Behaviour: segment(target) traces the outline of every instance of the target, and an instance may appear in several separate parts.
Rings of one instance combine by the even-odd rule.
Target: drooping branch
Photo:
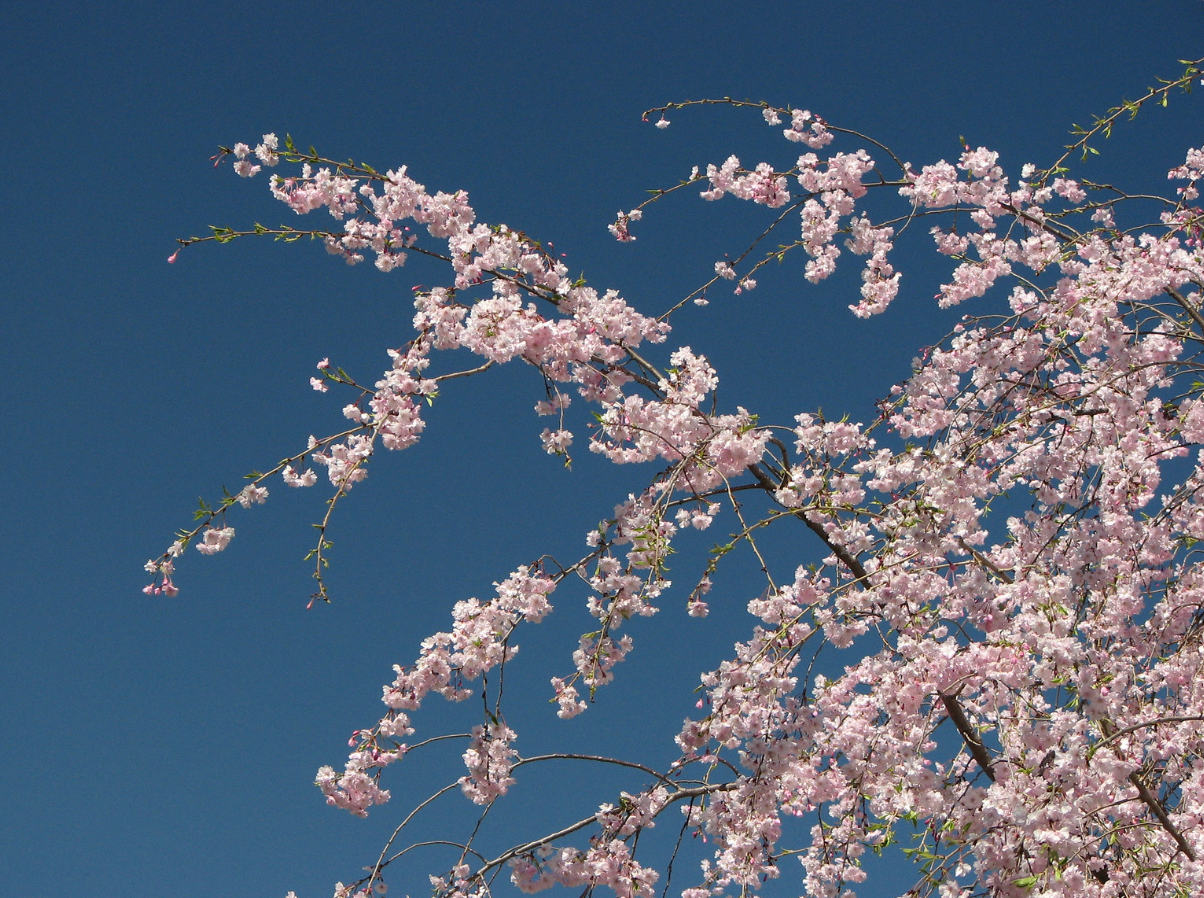
[[[1026,667],[1045,663],[1043,644],[1033,639],[1033,625],[1066,611],[1038,579],[1048,559],[1051,576],[1061,575],[1073,550],[1099,548],[1099,579],[1113,566],[1117,577],[1147,575],[1149,564],[1125,553],[1142,535],[1124,527],[1086,529],[1072,538],[1063,536],[1071,523],[1103,507],[1107,484],[1121,524],[1143,527],[1151,523],[1137,518],[1154,475],[1140,475],[1197,441],[1187,417],[1203,389],[1196,383],[1174,398],[1183,408],[1180,428],[1170,414],[1180,406],[1166,402],[1181,375],[1199,367],[1195,356],[1183,358],[1178,343],[1186,326],[1204,327],[1204,313],[1172,288],[1160,303],[1117,299],[1129,290],[1127,278],[1146,278],[1157,258],[1137,253],[1110,221],[1112,201],[1088,202],[1078,182],[1060,178],[1039,194],[1029,189],[1065,172],[1060,160],[1014,192],[988,149],[967,147],[957,166],[944,163],[918,171],[899,163],[903,179],[889,183],[866,154],[839,153],[822,160],[810,153],[790,170],[768,165],[742,169],[735,157],[712,177],[708,200],[729,193],[779,210],[776,218],[736,261],[742,261],[802,204],[804,237],[767,255],[752,271],[794,249],[823,253],[841,233],[851,235],[853,253],[868,256],[862,302],[853,308],[858,315],[878,313],[895,296],[893,269],[886,259],[893,238],[923,215],[962,215],[961,210],[980,206],[985,213],[972,219],[980,231],[960,232],[958,217],[949,231],[937,231],[938,247],[959,263],[951,285],[942,285],[941,302],[951,304],[981,294],[1002,274],[990,263],[1001,260],[1031,269],[1033,277],[1007,272],[1022,288],[1004,325],[992,322],[997,316],[966,317],[971,323],[922,353],[908,386],[880,404],[881,418],[869,427],[819,420],[820,428],[798,427],[799,454],[810,453],[810,461],[792,466],[793,451],[742,409],[737,424],[718,414],[712,378],[719,376],[684,346],[679,351],[699,363],[662,374],[657,356],[637,350],[643,341],[660,342],[668,313],[655,319],[638,316],[623,302],[600,296],[581,279],[569,281],[566,268],[534,241],[506,228],[469,230],[468,209],[446,228],[456,232],[447,255],[397,243],[365,200],[354,200],[366,219],[342,232],[311,232],[347,254],[363,247],[363,233],[374,233],[384,241],[383,268],[400,266],[402,253],[421,252],[452,265],[458,287],[422,295],[422,320],[431,328],[444,313],[447,348],[466,349],[488,360],[483,366],[434,378],[440,380],[467,376],[514,357],[539,369],[548,390],[547,408],[560,411],[561,429],[567,432],[560,384],[577,383],[582,397],[601,406],[596,418],[604,429],[593,447],[607,450],[615,462],[664,458],[672,463],[649,488],[591,536],[592,552],[575,565],[550,577],[537,561],[539,586],[553,586],[574,572],[595,590],[600,628],[584,642],[577,671],[569,681],[555,681],[574,702],[578,677],[590,678],[608,670],[604,662],[612,628],[626,614],[619,600],[630,590],[638,603],[669,583],[662,576],[672,537],[685,530],[686,517],[709,497],[727,496],[742,528],[726,546],[716,546],[705,584],[716,562],[741,541],[748,540],[771,587],[749,610],[772,629],[758,625],[753,640],[739,645],[737,658],[703,679],[712,711],[702,720],[690,721],[680,740],[689,744],[687,759],[725,766],[734,782],[712,784],[703,778],[685,779],[678,767],[664,774],[636,762],[579,754],[556,753],[520,758],[505,740],[493,745],[512,761],[507,770],[538,761],[562,759],[616,764],[655,777],[655,801],[627,801],[535,840],[510,848],[491,861],[472,849],[477,829],[466,842],[418,842],[385,859],[397,835],[430,799],[402,822],[366,881],[370,887],[383,866],[420,844],[457,845],[464,854],[453,868],[456,896],[486,896],[508,862],[513,862],[527,885],[550,886],[559,862],[577,863],[585,854],[570,846],[557,862],[547,862],[543,851],[558,839],[586,829],[574,842],[592,833],[591,853],[632,860],[642,829],[668,805],[685,800],[701,805],[682,827],[704,826],[718,835],[723,862],[766,881],[778,859],[794,851],[779,852],[759,820],[748,830],[726,800],[704,801],[703,796],[762,782],[745,776],[710,746],[736,750],[745,767],[755,767],[753,740],[795,739],[783,762],[798,763],[811,778],[817,761],[849,773],[894,742],[902,756],[913,757],[912,727],[932,728],[933,688],[928,686],[918,697],[908,692],[915,683],[949,683],[935,692],[965,747],[955,744],[949,751],[969,768],[971,757],[1001,796],[1030,805],[1029,796],[1016,790],[1029,784],[1024,777],[1008,778],[1010,733],[1023,740],[1053,706],[1091,723],[1084,706],[1069,703],[1076,693],[1078,666],[1055,682],[1070,684],[1050,701],[1047,678],[1026,674]],[[1185,805],[1159,795],[1174,783],[1169,773],[1163,785],[1154,774],[1133,772],[1127,777],[1152,814],[1132,814],[1134,796],[1122,782],[1106,809],[1087,810],[1070,803],[1058,812],[1077,817],[1082,811],[1084,842],[1055,849],[1058,857],[1034,877],[1029,834],[1017,820],[1012,854],[987,864],[978,853],[980,888],[989,880],[1031,884],[1072,871],[1104,883],[1111,881],[1099,861],[1115,861],[1113,877],[1141,875],[1148,868],[1136,849],[1111,838],[1113,832],[1144,830],[1170,849],[1158,826],[1171,835],[1180,852],[1194,859],[1191,846],[1169,817],[1185,815]],[[882,655],[867,652],[860,667],[849,667],[837,688],[816,691],[817,729],[749,726],[750,721],[778,720],[794,688],[778,684],[793,671],[778,667],[778,648],[791,664],[814,632],[840,651],[847,648],[872,626],[882,641]],[[796,573],[796,593],[778,587],[752,536],[756,530],[786,516],[798,517],[828,547],[827,572]],[[509,586],[503,595],[456,617],[456,632],[476,649],[496,649],[500,674],[512,652],[510,637],[529,605],[510,602]],[[980,551],[958,536],[964,525],[985,517],[996,495],[1035,486],[1033,514],[1010,526],[1007,546]],[[823,828],[808,851],[814,860],[830,863],[824,886],[843,884],[852,854],[845,849],[867,836],[866,821],[851,815],[840,832]],[[772,125],[783,115],[799,113],[786,138],[818,149],[830,139],[829,131],[853,135],[803,111],[725,100],[732,105],[757,105]],[[870,188],[899,188],[912,206],[906,215],[873,225],[867,215],[843,211]],[[924,860],[925,885],[935,888],[943,874],[980,849],[979,835],[948,841]],[[494,661],[472,666],[464,654],[447,662],[452,674],[438,682],[445,695],[463,671],[480,672],[485,712],[495,726],[501,718],[502,684],[492,685],[484,676]],[[866,725],[895,728],[883,740],[854,745],[861,733],[827,733],[823,723],[855,708],[864,703]],[[545,346],[550,318],[521,303],[523,294],[545,300],[575,322],[555,339],[568,341],[547,351],[515,352],[514,346]],[[1155,284],[1201,281],[1204,262],[1197,243],[1182,240],[1183,253]],[[937,820],[964,834],[973,827],[975,809],[957,800],[923,816],[940,842]],[[404,202],[422,206],[422,224],[442,207],[423,187],[390,175],[385,189]],[[896,452],[888,445],[868,459],[869,431],[879,426],[910,442],[910,436],[930,437],[930,450]],[[1097,455],[1109,446],[1112,431],[1150,437],[1139,464]],[[783,796],[782,777],[764,777],[765,792],[746,797],[761,799],[772,816],[803,807],[804,793]],[[1120,113],[1165,97],[1170,87],[1154,90],[1137,103],[1114,109],[1090,131],[1079,129],[1076,148],[1086,150],[1088,139],[1107,132]],[[848,778],[850,802],[880,786],[884,795],[896,784],[896,766],[881,764],[883,779],[871,783],[868,773]],[[748,507],[737,501],[737,490],[760,489],[778,503],[759,520],[745,517]],[[1087,602],[1106,601],[1112,594],[1088,584],[1079,612],[1068,616],[1070,640],[1096,637],[1080,626]],[[969,683],[1008,685],[1014,697],[979,708]],[[595,586],[585,567],[587,559],[599,559],[598,580],[613,562],[627,587]],[[1191,202],[1200,178],[1199,150],[1192,150],[1178,177],[1192,182],[1179,193]],[[1171,538],[1185,530],[1177,511],[1187,498],[1163,506],[1153,524],[1168,524]],[[1086,757],[1105,745],[1120,754],[1119,736],[1158,721],[1118,730],[1109,723]],[[395,732],[397,717],[392,710],[356,749],[357,763],[381,732]],[[902,639],[943,640],[949,651],[909,654]],[[493,296],[478,308],[455,294],[469,286],[493,288]],[[1060,291],[1044,289],[1043,271],[1057,263],[1068,277]],[[1015,584],[1013,601],[998,609],[988,606],[999,585]],[[817,196],[816,184],[829,190],[824,215],[807,213],[807,202]],[[877,815],[911,814],[914,804],[909,794]],[[1152,718],[1150,692],[1133,698],[1133,714]],[[718,263],[707,286],[736,276],[730,262]],[[828,494],[854,495],[853,482],[877,493],[876,499],[825,498]],[[796,174],[808,194],[791,196],[778,182]],[[497,796],[478,791],[472,799],[485,806],[476,823],[479,829]],[[804,473],[822,485],[820,498],[792,482]],[[720,465],[715,449],[727,440],[742,450]],[[1167,715],[1195,710],[1176,695],[1163,706]],[[313,193],[285,198],[297,212],[312,205]],[[342,209],[349,188],[325,195],[331,208]],[[1067,791],[1051,787],[1039,801],[1068,802]],[[415,678],[411,668],[398,669],[397,695]],[[747,862],[734,845],[758,844],[757,859]],[[475,759],[491,734],[465,759],[474,777],[480,769]],[[373,170],[349,163],[349,172],[382,182]],[[224,229],[207,239],[221,244],[243,233]],[[1071,256],[1087,240],[1099,242],[1098,253]],[[1199,672],[1180,657],[1182,682],[1189,682]],[[271,234],[289,243],[303,232],[280,228]],[[968,465],[964,482],[943,449]],[[731,485],[749,458],[757,458],[743,483]],[[1166,867],[1187,882],[1193,870],[1169,862]],[[664,519],[667,509],[682,507],[676,529]],[[1166,223],[1174,234],[1196,228],[1177,219]],[[1038,779],[1056,759],[1051,750],[1036,769]],[[623,569],[616,545],[634,543]],[[839,628],[823,625],[832,599]],[[971,771],[962,771],[963,785],[986,784]],[[1011,220],[1002,233],[994,225],[1000,208]],[[918,748],[921,755],[946,749],[934,741]],[[782,491],[811,496],[801,508]],[[619,213],[625,241],[627,220],[639,220],[633,212]],[[436,647],[454,657],[455,639]],[[947,800],[938,781],[932,805]],[[712,475],[724,480],[723,488],[697,492],[714,483]],[[630,403],[639,386],[653,396]],[[672,307],[673,312],[701,294],[697,290]],[[1095,223],[1080,231],[1075,225],[1089,214]],[[597,351],[598,334],[608,334],[605,352]],[[1157,647],[1142,646],[1142,657],[1157,657]],[[464,861],[470,854],[479,868],[471,875]],[[705,179],[696,170],[682,188]],[[703,411],[703,396],[712,394],[711,412]],[[465,321],[482,328],[452,332]],[[812,628],[801,619],[810,612],[819,626]],[[707,887],[727,885],[718,878],[708,876]],[[496,688],[496,705],[488,707],[489,688]],[[320,190],[306,173],[305,190]],[[1082,763],[1073,773],[1086,778],[1090,773]],[[811,683],[811,669],[793,683]],[[1127,655],[1117,651],[1113,660],[1127,665]],[[810,122],[817,126],[805,134],[796,128]],[[825,276],[829,268],[815,267],[816,280]],[[751,733],[755,735],[724,739],[729,732]],[[525,566],[515,580],[528,583]],[[1143,578],[1136,589],[1154,591]],[[589,888],[611,883],[591,878]],[[677,188],[655,192],[652,202]],[[1019,559],[1030,559],[1031,577]],[[959,631],[946,639],[935,631]],[[413,706],[431,689],[424,685]],[[1012,239],[1024,230],[1032,239]],[[418,365],[406,370],[417,380]],[[466,194],[447,195],[466,203]],[[1168,597],[1175,586],[1160,586]],[[244,157],[249,150],[225,151]],[[704,470],[704,480],[689,476]],[[1166,83],[1187,88],[1187,81]],[[1094,216],[1105,204],[1107,215]],[[1036,590],[1031,599],[1021,588]],[[990,732],[992,749],[983,743]],[[779,461],[769,443],[782,453]],[[1129,362],[1117,368],[1117,357]]]
[[[1149,788],[1141,780],[1136,772],[1131,772],[1128,779],[1135,786],[1143,802],[1147,805],[1163,827],[1174,840],[1179,848],[1189,860],[1196,861],[1196,856],[1184,837],[1173,824],[1161,803]]]
[[[1165,291],[1187,313],[1200,328],[1204,333],[1204,318],[1198,309],[1191,305],[1185,297],[1177,290],[1171,287],[1166,287]]]
[[[474,875],[478,878],[507,862],[587,827],[597,822],[598,816],[594,814],[555,832],[512,848],[484,864]],[[662,810],[678,802],[736,788],[737,783],[719,783],[681,789],[669,796]]]
[[[579,760],[610,764],[639,770],[648,774],[665,784],[673,785],[674,781],[650,767],[635,762],[603,756],[574,753],[549,753],[541,755],[528,757],[522,757],[516,760],[511,767],[512,771],[523,765],[550,760]]]
[[[867,586],[868,573],[863,564],[844,548],[834,542],[822,526],[809,519],[803,510],[794,511],[795,516],[804,522],[808,528],[818,536],[837,558],[844,565],[852,572],[857,583],[863,588]],[[765,490],[773,496],[779,486],[756,464],[749,466],[749,470]]]
[[[1198,715],[1189,715],[1187,716],[1176,716],[1162,717],[1145,721],[1120,729],[1115,729],[1104,739],[1094,744],[1087,754],[1088,760],[1100,749],[1123,736],[1141,729],[1149,728],[1163,724],[1204,721],[1204,716]]]
[[[1007,572],[1001,569],[990,560],[987,556],[968,544],[963,537],[958,537],[958,543],[960,547],[972,556],[977,563],[992,573],[1001,581],[1006,584],[1011,584],[1013,580],[1012,576]]]
[[[1196,855],[1184,837],[1170,819],[1164,807],[1157,797],[1141,779],[1136,770],[1129,774],[1128,779],[1137,790],[1139,796],[1151,811],[1167,833],[1172,837],[1178,848],[1189,860],[1196,861]],[[1106,741],[1120,735],[1114,724],[1106,718],[1102,718],[1100,722],[1101,729],[1104,733]]]
[[[971,755],[991,781],[995,782],[996,778],[991,759],[977,731],[968,718],[956,698],[956,694],[939,693],[940,698],[950,719],[962,737]]]

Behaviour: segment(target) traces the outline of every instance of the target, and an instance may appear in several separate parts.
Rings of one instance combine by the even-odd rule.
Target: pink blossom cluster
[[[225,549],[235,534],[234,528],[229,526],[222,527],[209,527],[203,531],[201,542],[197,544],[197,548],[201,553],[209,555],[215,554]]]
[[[698,491],[709,489],[726,478],[742,472],[763,455],[768,433],[757,429],[750,414],[741,408],[735,415],[709,415],[701,411],[701,405],[718,383],[716,374],[705,358],[694,354],[689,347],[682,347],[671,355],[672,370],[658,384],[660,399],[648,400],[640,396],[628,396],[621,402],[610,403],[600,418],[600,426],[589,447],[617,463],[643,462],[659,458],[671,461],[685,461],[679,472],[682,483]]]
[[[828,128],[824,121],[807,110],[794,109],[790,111],[791,119],[791,127],[783,131],[783,135],[792,142],[801,142],[814,149],[819,149],[831,143],[835,136]],[[767,108],[765,118],[770,125],[780,124],[780,117],[776,114],[767,114],[773,112]]]
[[[767,163],[760,163],[751,171],[743,172],[739,158],[733,155],[726,160],[722,166],[708,165],[706,176],[712,187],[700,193],[705,200],[716,200],[728,193],[740,199],[748,200],[776,209],[789,202],[790,196],[785,176],[778,173]]]
[[[595,840],[587,850],[568,847],[559,849],[546,848],[538,852],[520,857],[511,862],[512,871],[511,880],[524,893],[533,893],[558,885],[576,889],[603,886],[609,888],[619,898],[652,898],[659,875],[655,870],[643,866],[632,857],[632,850],[625,841],[615,838]]]
[[[1198,198],[1198,182],[1204,174],[1204,148],[1193,148],[1188,151],[1184,164],[1168,171],[1168,179],[1175,180],[1188,180],[1188,184],[1182,187],[1177,188],[1177,193],[1184,201],[1191,202]]]
[[[597,817],[604,830],[614,836],[625,837],[633,835],[641,830],[655,827],[655,819],[668,804],[670,796],[668,789],[662,785],[632,796],[626,792],[621,793],[619,805],[603,805],[599,810]]]
[[[506,793],[515,780],[510,774],[512,765],[518,754],[511,744],[517,735],[503,724],[491,722],[487,725],[474,727],[470,745],[462,757],[469,773],[459,780],[463,793],[475,804],[487,805]]]
[[[178,595],[179,590],[172,581],[172,576],[174,572],[175,559],[183,553],[183,545],[177,540],[160,559],[150,559],[144,566],[144,570],[153,577],[152,582],[143,588],[143,593],[147,595],[165,595],[170,598]]]
[[[491,894],[487,885],[479,877],[473,876],[469,864],[461,863],[455,866],[448,876],[428,876],[432,895],[438,898],[486,898]]]
[[[846,247],[856,255],[869,255],[868,261],[862,272],[863,284],[861,290],[862,300],[849,308],[859,317],[865,318],[883,311],[898,294],[900,275],[888,260],[887,254],[893,245],[894,228],[888,227],[874,227],[864,215],[853,220],[851,227],[851,236],[846,242]]]
[[[630,222],[641,220],[643,212],[639,209],[635,209],[628,212],[619,211],[615,222],[608,226],[610,233],[620,242],[632,242],[636,239],[630,232]]]
[[[368,808],[373,805],[387,802],[391,796],[389,791],[380,789],[378,783],[378,774],[370,773],[367,766],[358,759],[349,759],[343,774],[338,774],[331,766],[324,766],[319,769],[315,782],[329,805],[346,810],[357,816],[366,817]]]
[[[834,239],[845,229],[853,235],[846,245],[854,254],[871,256],[863,273],[863,301],[850,307],[862,318],[883,311],[897,293],[899,277],[885,257],[892,246],[893,228],[875,228],[864,215],[853,219],[855,202],[868,192],[863,178],[874,169],[874,160],[863,148],[853,153],[838,152],[823,161],[813,152],[799,157],[795,166],[796,178],[806,192],[801,204],[802,246],[811,258],[803,274],[814,283],[831,276],[841,252]],[[703,199],[714,200],[728,194],[777,208],[791,201],[785,178],[765,162],[752,171],[742,170],[738,157],[732,156],[722,166],[708,165],[706,177],[711,186],[702,192]],[[830,143],[834,135],[807,111],[794,111],[792,127],[784,132],[790,140],[802,140],[817,149]],[[728,262],[716,263],[716,275],[733,280],[738,276]],[[740,278],[736,293],[756,287],[756,281],[748,276]],[[781,121],[776,110],[765,109],[766,119],[773,125]],[[811,131],[802,128],[809,120]]]
[[[514,655],[519,648],[509,643],[510,635],[521,619],[536,623],[552,610],[547,598],[555,588],[555,581],[522,565],[507,580],[497,584],[495,597],[483,603],[474,598],[457,603],[453,611],[453,628],[450,632],[438,633],[423,641],[419,661],[411,668],[394,667],[397,676],[393,684],[385,687],[383,702],[392,709],[415,711],[429,692],[436,692],[449,699],[459,701],[471,693],[461,685],[465,681],[474,680]]]
[[[389,710],[372,729],[357,731],[351,743],[353,748],[343,775],[326,766],[319,772],[318,783],[329,803],[365,817],[370,806],[388,801],[390,792],[378,789],[379,769],[401,758],[410,749],[396,740],[414,733],[409,713],[418,710],[427,695],[434,691],[453,701],[461,701],[472,693],[464,686],[517,654],[518,646],[510,643],[510,636],[521,619],[537,624],[552,608],[546,597],[555,589],[555,581],[522,566],[502,583],[496,583],[496,596],[484,604],[474,598],[455,604],[453,630],[424,640],[418,662],[409,670],[395,664],[396,680],[384,688],[383,700]],[[487,803],[505,792],[511,781],[508,776],[509,767],[516,754],[509,746],[515,733],[499,723],[474,730],[472,744],[463,757],[470,774],[460,781],[465,794],[479,803]]]
[[[253,163],[247,158],[253,153],[246,143],[237,143],[231,151],[237,160],[234,165],[235,172],[242,177],[252,177],[261,170],[261,166]],[[256,146],[254,154],[264,165],[273,166],[277,165],[279,161],[279,156],[277,152],[279,145],[278,140],[275,134],[265,134],[261,143]]]

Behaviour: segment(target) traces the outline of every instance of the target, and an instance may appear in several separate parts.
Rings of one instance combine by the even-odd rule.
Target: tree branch
[[[482,877],[486,871],[493,869],[514,858],[532,851],[555,840],[571,834],[597,822],[597,814],[573,823],[561,830],[509,849],[494,859],[486,863],[476,872],[475,877]],[[737,783],[712,784],[680,790],[669,796],[662,810],[679,801],[736,788]]]
[[[1129,773],[1128,780],[1137,790],[1140,797],[1157,819],[1164,829],[1173,839],[1178,847],[1189,860],[1196,861],[1196,855],[1184,837],[1174,825],[1162,804],[1157,797],[1141,779],[1136,771]],[[1121,734],[1110,720],[1103,718],[1099,722],[1107,741]]]
[[[1181,293],[1172,287],[1166,287],[1165,292],[1175,300],[1188,314],[1200,328],[1204,333],[1204,316],[1201,315],[1200,311],[1193,307]]]
[[[966,745],[975,761],[993,783],[996,778],[991,759],[976,730],[967,717],[954,694],[939,693],[940,698],[947,712],[949,718],[963,738]]]
[[[838,559],[842,563],[851,571],[861,587],[865,589],[868,573],[860,561],[845,549],[832,541],[829,535],[822,526],[812,521],[806,517],[805,510],[793,510],[792,513],[801,520],[819,537]],[[750,465],[748,469],[767,492],[773,495],[779,487],[757,464]]]

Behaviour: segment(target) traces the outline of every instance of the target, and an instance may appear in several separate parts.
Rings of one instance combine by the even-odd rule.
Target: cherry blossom
[[[696,307],[705,287],[655,315],[576,278],[548,246],[509,226],[480,223],[464,191],[431,193],[406,172],[331,161],[270,136],[223,151],[243,178],[277,165],[268,188],[293,214],[329,213],[332,229],[215,229],[214,242],[255,235],[319,237],[333,254],[392,272],[416,251],[443,260],[446,282],[415,291],[413,333],[388,350],[389,367],[368,387],[323,359],[314,388],[345,390],[345,430],[320,438],[200,515],[200,524],[147,564],[148,594],[176,596],[175,564],[192,541],[205,555],[224,550],[235,533],[225,516],[267,500],[266,477],[308,487],[322,466],[334,491],[315,551],[321,575],[330,510],[364,477],[378,447],[402,451],[420,441],[441,382],[516,361],[536,371],[535,414],[558,419],[531,433],[547,453],[564,456],[583,431],[571,412],[589,409],[588,449],[610,462],[653,470],[587,535],[575,563],[541,559],[514,568],[487,597],[454,600],[448,629],[423,638],[413,661],[395,664],[379,719],[353,733],[343,773],[324,765],[316,781],[327,802],[361,817],[390,799],[386,770],[418,748],[458,739],[465,774],[429,799],[457,790],[486,814],[547,760],[616,765],[645,778],[578,822],[548,821],[547,835],[488,858],[465,845],[458,863],[430,874],[436,896],[485,896],[503,868],[520,891],[604,886],[621,898],[651,896],[668,882],[685,898],[751,893],[776,878],[798,882],[809,896],[855,895],[867,852],[902,851],[917,863],[900,894],[954,896],[1173,896],[1199,893],[1204,877],[1204,579],[1196,546],[1204,537],[1204,249],[1198,195],[1204,148],[1190,148],[1170,170],[1172,197],[1133,196],[1070,174],[1070,158],[1108,135],[1114,122],[1198,79],[1200,62],[1107,114],[1044,170],[1027,163],[1015,179],[992,149],[966,146],[917,170],[881,145],[805,110],[732,100],[674,103],[645,116],[717,103],[755,110],[784,137],[784,162],[745,167],[735,155],[690,172],[704,200],[764,205],[777,246],[760,258],[751,247],[702,274],[751,291],[764,264],[800,257],[795,276],[815,283],[832,275],[846,251],[863,265],[855,316],[879,315],[898,297],[902,280],[890,255],[911,224],[942,267],[935,304],[971,310],[947,338],[918,352],[910,378],[890,388],[869,423],[801,411],[787,423],[764,424],[754,409],[718,403],[721,374],[701,350],[669,342],[672,318]],[[728,657],[700,676],[696,712],[677,729],[670,767],[562,752],[523,757],[505,714],[499,674],[519,656],[519,639],[552,611],[550,598],[569,577],[584,590],[591,629],[564,650],[546,697],[561,720],[585,713],[645,638],[639,625],[669,599],[685,617],[706,617],[711,603],[739,598],[751,621]],[[697,873],[655,868],[642,852],[671,808],[709,853]],[[733,532],[678,594],[668,576],[668,557],[723,515]],[[434,695],[465,704],[469,730],[404,743],[425,725],[423,706]],[[712,577],[738,546],[749,548],[765,581],[757,594],[737,596]],[[802,533],[819,555],[785,567],[761,553],[757,539],[769,527]],[[386,852],[339,895],[380,893]],[[624,244],[647,207],[677,187],[617,216],[609,231]]]

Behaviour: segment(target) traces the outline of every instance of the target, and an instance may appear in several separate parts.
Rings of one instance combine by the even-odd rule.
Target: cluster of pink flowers
[[[730,156],[722,166],[708,165],[706,176],[712,187],[700,194],[705,200],[716,200],[728,193],[738,198],[748,200],[777,209],[789,202],[790,196],[785,176],[778,173],[767,163],[760,163],[751,171],[742,173],[740,161],[736,156]]]
[[[1177,189],[1177,193],[1184,201],[1189,202],[1196,200],[1199,196],[1197,183],[1204,174],[1204,149],[1192,149],[1188,151],[1184,165],[1171,169],[1168,173],[1168,179],[1188,180],[1188,184]]]
[[[457,603],[453,611],[453,630],[435,634],[423,641],[419,661],[411,668],[394,667],[398,678],[384,690],[384,702],[392,709],[416,710],[429,692],[436,692],[451,700],[462,700],[471,693],[461,683],[475,679],[517,653],[519,647],[509,642],[510,635],[521,619],[536,623],[552,610],[547,598],[555,588],[555,581],[523,566],[496,587],[497,593],[493,599],[483,603],[474,598]]]
[[[210,527],[204,530],[201,542],[197,544],[197,548],[201,553],[210,555],[215,554],[225,549],[235,534],[234,528],[229,526],[219,527]]]
[[[783,135],[792,142],[801,142],[814,149],[819,149],[831,143],[835,136],[828,128],[824,121],[807,110],[794,109],[790,111],[791,121],[791,127],[783,131]],[[767,109],[766,119],[770,126],[780,124],[780,117]]]
[[[603,886],[609,888],[619,898],[653,898],[659,875],[655,870],[642,866],[632,856],[632,848],[619,838],[597,839],[587,850],[572,848],[550,849],[517,858],[512,863],[511,881],[524,893],[533,893],[558,885],[576,889]]]
[[[742,409],[733,415],[709,415],[701,412],[701,405],[719,381],[705,357],[694,355],[688,346],[673,352],[670,360],[674,367],[658,384],[660,399],[648,400],[640,396],[626,396],[622,402],[609,403],[600,418],[600,426],[589,447],[617,463],[635,463],[661,458],[673,462],[685,462],[678,471],[683,485],[703,492],[728,477],[738,475],[763,455],[769,434],[755,427],[748,412]]]
[[[174,572],[174,560],[183,552],[183,547],[177,543],[172,545],[162,558],[149,560],[144,567],[145,571],[153,577],[152,582],[143,588],[143,593],[147,595],[164,595],[170,598],[178,595],[179,590],[172,581],[172,576]]]
[[[363,758],[357,757],[349,760],[343,773],[339,774],[331,766],[324,766],[318,770],[315,782],[331,806],[346,810],[357,816],[365,817],[370,806],[387,802],[390,797],[390,791],[379,789],[378,776],[368,770],[377,764],[366,765]]]
[[[261,166],[253,163],[247,158],[253,153],[246,143],[236,143],[232,151],[237,160],[234,165],[235,172],[242,177],[252,177],[261,170]],[[277,152],[279,145],[278,140],[275,134],[268,134],[263,136],[263,141],[255,147],[254,154],[263,164],[271,167],[277,165],[279,161],[279,156]]]
[[[515,780],[510,774],[512,765],[518,754],[511,744],[517,736],[513,731],[501,723],[490,723],[485,726],[478,726],[473,729],[470,746],[462,756],[469,773],[459,780],[463,793],[475,804],[487,805],[506,793]]]

